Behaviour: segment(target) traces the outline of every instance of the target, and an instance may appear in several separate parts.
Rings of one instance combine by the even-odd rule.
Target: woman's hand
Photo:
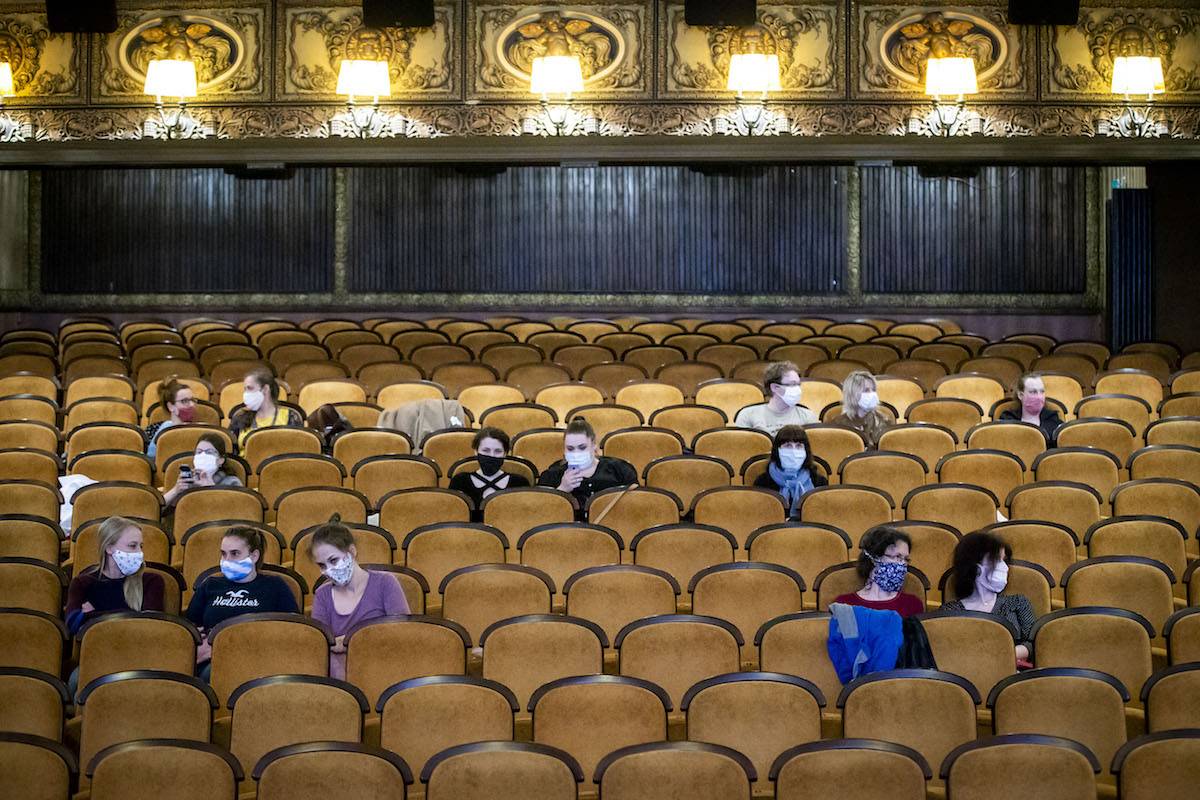
[[[572,492],[579,487],[583,480],[582,472],[572,468],[568,468],[564,473],[559,485],[558,490],[568,493]]]
[[[345,636],[343,635],[335,638],[333,647],[331,648],[331,652],[336,653],[346,653],[345,640]]]
[[[213,478],[214,476],[208,473],[196,471],[194,475],[193,483],[191,485],[199,487],[211,487],[215,485]]]
[[[81,611],[86,614],[91,613],[95,611],[94,605],[89,602],[84,602],[81,607]]]
[[[1015,657],[1017,660],[1028,661],[1030,655],[1029,648],[1024,645],[1017,645],[1015,648]]]
[[[212,648],[205,637],[197,647],[196,654],[196,659],[198,664],[212,659]]]

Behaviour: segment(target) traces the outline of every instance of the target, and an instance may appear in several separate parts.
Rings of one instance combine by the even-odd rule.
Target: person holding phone
[[[243,484],[238,477],[222,471],[227,450],[225,439],[216,433],[205,433],[199,438],[194,452],[192,465],[181,467],[177,484],[164,494],[164,502],[167,507],[173,507],[182,493],[192,488],[213,486],[230,487],[239,487]]]
[[[557,462],[541,473],[538,482],[540,486],[550,487],[571,494],[577,499],[580,510],[584,508],[589,497],[598,492],[615,487],[634,486],[637,482],[637,473],[633,466],[624,460],[597,455],[595,431],[583,417],[576,417],[567,426],[564,436],[564,459]]]

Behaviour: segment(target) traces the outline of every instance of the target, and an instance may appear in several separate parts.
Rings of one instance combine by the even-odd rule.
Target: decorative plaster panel
[[[779,55],[782,91],[771,94],[772,99],[794,99],[841,96],[845,92],[843,41],[844,2],[833,0],[829,2],[812,2],[801,5],[760,3],[757,10],[757,24],[748,30],[722,27],[696,27],[685,24],[683,2],[669,2],[659,10],[658,82],[659,96],[707,98],[729,97],[726,87],[730,57],[734,52],[764,52]]]
[[[284,99],[340,99],[335,92],[338,69],[343,58],[383,59],[389,62],[393,97],[427,100],[452,100],[461,98],[461,3],[440,1],[435,7],[435,25],[431,28],[389,28],[379,31],[363,27],[361,6],[316,6],[310,3],[288,4],[277,9],[276,63],[281,66],[276,75],[277,96]]]
[[[161,58],[189,58],[196,63],[200,93],[199,102],[237,101],[251,99],[264,99],[267,92],[263,51],[266,20],[270,14],[269,3],[227,2],[208,0],[202,8],[161,11],[161,4],[140,0],[135,5],[119,9],[118,30],[111,34],[94,36],[93,77],[93,103],[146,102],[148,98],[143,91],[146,66],[150,60]]]
[[[543,55],[576,55],[581,59],[586,97],[601,99],[633,99],[650,97],[649,69],[654,12],[650,0],[609,4],[573,4],[553,2],[530,6],[493,2],[469,2],[467,85],[468,99],[529,98],[529,66],[535,57]]]
[[[73,34],[51,33],[48,29],[44,3],[25,3],[13,6],[4,6],[0,15],[0,61],[8,61],[12,69],[16,96],[4,99],[5,104],[52,104],[78,102],[84,98],[86,90],[83,78],[84,43]]]
[[[1033,99],[1035,89],[1033,49],[1037,28],[1008,24],[1006,3],[951,8],[882,0],[856,6],[852,36],[852,84],[855,96],[924,98],[924,64],[929,57],[971,57],[975,60],[980,93],[972,99]]]
[[[1108,98],[1111,84],[1113,61],[1118,56],[1144,55],[1162,57],[1167,94],[1164,101],[1196,101],[1200,96],[1200,8],[1126,8],[1101,7],[1081,9],[1079,25],[1054,27],[1045,40],[1047,67],[1044,71],[1044,95],[1050,97],[1080,99]]]

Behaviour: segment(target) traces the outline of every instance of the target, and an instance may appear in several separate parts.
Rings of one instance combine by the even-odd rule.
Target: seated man
[[[770,398],[767,402],[742,408],[736,416],[735,426],[762,430],[773,437],[784,425],[807,425],[819,422],[816,413],[800,404],[802,393],[798,368],[792,362],[778,362],[769,365],[764,374],[763,385]]]

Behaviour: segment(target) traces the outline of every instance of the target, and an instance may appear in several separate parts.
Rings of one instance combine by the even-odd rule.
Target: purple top
[[[325,583],[316,590],[312,610],[312,618],[327,625],[332,631],[334,637],[343,636],[362,622],[384,616],[407,615],[411,613],[406,598],[398,580],[391,573],[371,571],[363,594],[356,608],[348,615],[339,614],[334,607],[331,583]]]

